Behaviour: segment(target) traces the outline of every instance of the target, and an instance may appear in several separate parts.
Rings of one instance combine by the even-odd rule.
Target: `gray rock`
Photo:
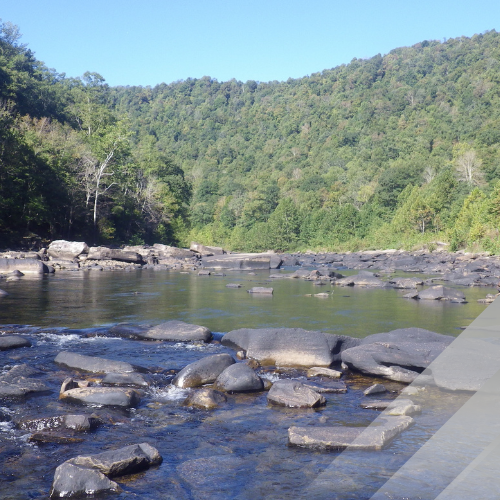
[[[6,274],[11,272],[15,270],[18,270],[25,274],[42,274],[50,272],[49,266],[45,265],[41,260],[37,259],[18,259],[0,258],[0,274]]]
[[[50,498],[61,498],[86,497],[90,494],[98,494],[114,492],[116,493],[122,490],[117,483],[109,479],[98,470],[80,467],[68,462],[66,462],[56,468],[50,494]]]
[[[124,447],[116,450],[110,450],[99,454],[86,456],[78,456],[67,461],[76,466],[99,470],[102,473],[109,477],[115,477],[135,473],[149,468],[162,462],[162,458],[157,449],[146,443],[142,443]]]
[[[191,250],[171,246],[160,244],[154,244],[153,247],[154,252],[161,258],[168,257],[179,260],[188,259],[192,259],[195,255]]]
[[[192,363],[183,368],[176,376],[172,382],[175,385],[182,388],[197,387],[206,384],[213,383],[222,372],[229,366],[235,363],[234,359],[228,354],[218,354],[206,357]]]
[[[184,342],[196,341],[205,342],[210,342],[212,339],[212,334],[210,330],[203,326],[189,324],[182,321],[171,320],[149,329],[145,332],[138,334],[138,337],[142,339]]]
[[[10,295],[7,292],[1,289],[0,290],[0,297],[4,297]]]
[[[411,383],[448,345],[440,342],[376,342],[345,350],[342,354],[342,360],[348,367],[369,375],[374,375],[405,383]]]
[[[2,335],[0,338],[0,351],[23,347],[31,347],[31,342],[23,337],[15,335]]]
[[[54,362],[62,366],[81,371],[96,373],[107,373],[111,372],[124,373],[135,372],[139,367],[120,361],[109,360],[104,358],[94,357],[79,354],[65,351],[61,351],[55,358]]]
[[[307,377],[323,377],[334,378],[338,379],[342,376],[342,372],[340,371],[327,368],[323,367],[311,367],[307,372]]]
[[[231,284],[226,284],[226,288],[241,288],[242,286],[241,284],[237,283],[229,283]]]
[[[125,262],[138,263],[142,263],[143,261],[141,255],[135,252],[128,252],[123,250],[117,249],[112,249],[105,247],[91,247],[88,252],[87,260],[113,260]]]
[[[363,401],[360,405],[361,407],[365,409],[384,410],[390,406],[393,401],[391,400],[370,400],[368,401]]]
[[[94,415],[62,415],[58,416],[24,420],[17,423],[17,427],[24,430],[35,431],[44,431],[63,428],[74,430],[78,432],[84,432],[92,430],[98,427],[101,423],[100,419]]]
[[[334,285],[345,286],[355,286],[378,287],[385,287],[389,285],[372,275],[359,274],[354,276],[351,276],[334,281]]]
[[[395,342],[410,342],[419,343],[436,342],[448,345],[456,338],[451,336],[436,333],[422,328],[411,327],[409,328],[404,328],[382,333],[369,335],[360,341],[362,345],[378,342],[384,342],[388,343]]]
[[[25,394],[48,391],[49,389],[44,383],[30,377],[39,373],[38,371],[24,364],[22,365],[17,365],[12,368],[6,373],[0,376],[0,398],[19,397],[27,395]]]
[[[267,287],[253,287],[246,291],[249,293],[254,294],[261,294],[272,295],[273,293],[273,288]]]
[[[61,392],[59,397],[60,399],[92,405],[96,405],[117,406],[129,408],[138,406],[140,402],[140,397],[138,393],[132,389],[109,387],[88,387],[86,388],[74,388]]]
[[[304,367],[328,367],[335,361],[340,360],[340,354],[344,349],[358,345],[362,341],[353,338],[300,329],[288,328],[266,328],[262,329],[241,329],[228,332],[222,339],[222,344],[236,350],[244,350],[248,358],[256,359],[263,365],[293,366]]]
[[[462,303],[465,303],[466,301],[465,295],[461,291],[451,288],[445,287],[441,285],[437,285],[424,290],[420,291],[417,297],[422,300],[439,300]]]
[[[314,390],[295,380],[279,380],[273,384],[267,395],[268,402],[273,404],[297,408],[314,408],[325,404],[326,402],[325,398]]]
[[[250,366],[245,363],[236,363],[227,367],[217,378],[215,382],[215,387],[220,390],[227,392],[243,392],[262,391],[264,387],[263,383],[261,379]]]
[[[203,245],[193,242],[191,242],[189,250],[203,256],[206,256],[221,255],[225,254],[225,251],[220,247],[207,246]]]
[[[363,391],[363,394],[366,396],[374,394],[378,394],[387,392],[387,391],[386,387],[382,384],[374,384]]]
[[[74,242],[62,240],[54,240],[49,246],[47,250],[47,254],[51,257],[58,259],[71,260],[75,258],[79,255],[88,253],[89,248],[85,242]]]
[[[411,416],[417,413],[421,413],[421,406],[413,404],[412,400],[397,399],[391,403],[384,412],[384,415],[391,416]]]
[[[395,278],[391,279],[388,281],[394,288],[401,289],[413,289],[417,286],[419,285],[423,285],[423,281],[422,279],[413,277],[414,278]]]
[[[107,386],[122,386],[143,388],[149,386],[148,382],[145,379],[141,374],[137,373],[107,373],[102,380],[102,385]]]
[[[184,400],[184,405],[189,406],[205,409],[213,409],[219,407],[222,403],[226,402],[227,398],[221,393],[212,389],[208,388],[201,388],[203,389],[196,390],[189,394],[185,401]]]
[[[225,255],[210,257],[204,257],[202,260],[202,267],[212,269],[250,270],[267,269],[271,269],[271,260],[275,257],[271,254],[232,254],[230,255]]]
[[[307,387],[319,393],[333,393],[342,394],[347,392],[347,388],[346,384],[342,381],[332,381],[325,383],[320,384],[308,381],[302,383]]]
[[[372,424],[371,426],[365,428],[359,427],[344,427],[340,426],[334,427],[293,427],[289,428],[288,435],[290,445],[309,448],[337,450],[348,448],[353,450],[357,449],[368,450],[380,450],[390,443],[394,438],[413,424],[413,418],[406,416],[400,417],[392,417],[377,420],[377,425]]]

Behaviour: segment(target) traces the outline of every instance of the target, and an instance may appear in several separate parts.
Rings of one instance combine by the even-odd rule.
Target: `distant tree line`
[[[500,34],[495,31],[440,42],[428,41],[363,60],[285,82],[221,81],[206,77],[147,87],[109,87],[100,75],[88,72],[80,78],[68,78],[44,67],[20,41],[16,26],[3,22],[0,34],[0,233],[14,237],[30,231],[46,238],[65,237],[119,243],[159,241],[185,245],[192,239],[237,250],[354,250],[368,248],[431,246],[443,240],[454,250],[462,248],[500,252]]]

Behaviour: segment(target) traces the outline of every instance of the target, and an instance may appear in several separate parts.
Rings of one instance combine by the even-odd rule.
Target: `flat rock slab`
[[[388,281],[394,288],[401,289],[415,289],[416,286],[423,285],[423,279],[412,277],[414,278],[395,278]]]
[[[50,389],[42,382],[32,378],[29,378],[33,375],[37,375],[39,372],[25,364],[17,365],[12,368],[6,373],[0,376],[0,398],[21,397],[31,393],[44,392]]]
[[[244,392],[261,391],[265,388],[263,382],[253,369],[245,363],[236,363],[227,367],[217,378],[215,382],[215,387],[220,390],[226,392]]]
[[[140,397],[138,393],[132,389],[108,387],[90,387],[86,388],[78,388],[70,389],[60,393],[59,399],[93,405],[119,406],[127,408],[139,406],[140,401]]]
[[[268,403],[295,408],[314,408],[325,404],[326,402],[325,398],[319,393],[303,384],[295,380],[279,380],[273,384],[267,396]]]
[[[87,260],[113,260],[132,263],[142,263],[143,261],[142,256],[135,252],[126,251],[119,249],[112,249],[105,247],[91,247],[88,252]]]
[[[368,401],[363,401],[360,405],[362,408],[367,409],[380,410],[384,410],[390,406],[393,402],[392,400],[372,400]]]
[[[249,293],[254,294],[259,294],[272,295],[274,290],[270,287],[253,287],[246,291]]]
[[[183,368],[176,376],[173,380],[172,383],[177,386],[183,388],[197,387],[215,382],[218,376],[229,366],[235,363],[235,360],[228,354],[215,354],[217,355],[208,356],[192,363]]]
[[[387,392],[387,391],[386,387],[382,384],[374,384],[363,391],[363,394],[366,396],[374,394],[378,394]]]
[[[68,368],[76,370],[94,373],[107,373],[111,372],[122,373],[128,373],[136,371],[139,367],[132,365],[129,363],[120,361],[116,361],[103,358],[88,356],[70,352],[62,351],[56,357],[54,361],[55,363]],[[140,371],[145,371],[145,369],[140,369]]]
[[[320,384],[308,381],[302,383],[307,387],[319,393],[332,393],[343,394],[347,392],[347,388],[346,384],[342,381],[333,381]]]
[[[149,384],[146,380],[141,374],[137,373],[107,373],[102,380],[102,385],[107,386],[120,386],[131,387],[144,388],[149,386]]]
[[[139,472],[147,469],[162,462],[162,458],[155,448],[146,443],[142,443],[114,450],[107,451],[100,454],[85,456],[78,456],[65,462],[56,469],[50,494],[51,498],[66,498],[86,496],[120,491],[118,484],[108,478]]]
[[[0,351],[8,350],[16,348],[25,347],[31,347],[31,342],[27,339],[23,337],[15,335],[4,335],[0,337]]]
[[[203,342],[210,342],[212,339],[212,334],[210,330],[203,326],[189,324],[182,321],[171,320],[151,328],[144,332],[137,335],[140,339],[185,342],[196,341]]]
[[[282,260],[278,256],[271,254],[229,254],[210,257],[203,257],[202,262],[202,267],[212,269],[243,270],[252,270],[267,269],[278,267]]]
[[[241,350],[245,351],[247,357],[257,360],[262,365],[270,365],[300,367],[328,367],[335,361],[340,360],[340,354],[344,349],[358,345],[362,341],[353,338],[313,331],[308,331],[296,328],[264,328],[262,329],[244,329],[234,330],[225,334],[221,340],[222,344],[237,351]]]
[[[344,286],[354,286],[377,287],[384,287],[388,286],[388,283],[384,282],[373,275],[362,273],[364,274],[360,274],[339,279],[334,282],[335,285]]]
[[[48,267],[41,260],[37,259],[18,259],[0,258],[0,274],[6,274],[11,272],[15,270],[18,270],[25,274],[42,274],[47,273],[50,271]]]
[[[295,446],[310,448],[336,450],[341,450],[346,448],[364,450],[379,450],[385,447],[396,437],[413,423],[413,418],[404,416],[402,417],[390,417],[383,419],[379,419],[368,427],[344,427],[340,426],[332,427],[290,427],[288,431],[289,444]]]
[[[96,415],[62,415],[58,416],[24,420],[16,424],[19,429],[35,432],[49,431],[56,429],[70,429],[79,432],[84,432],[95,429],[101,424],[101,420]]]

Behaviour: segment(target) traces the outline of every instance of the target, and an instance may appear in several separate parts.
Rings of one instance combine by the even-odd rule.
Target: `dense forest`
[[[500,253],[500,36],[496,31],[444,41],[425,41],[364,60],[356,59],[345,65],[286,82],[220,81],[206,77],[147,87],[109,87],[101,75],[89,72],[79,78],[69,78],[45,67],[20,40],[18,28],[7,22],[0,25],[0,238],[14,242],[33,237],[79,239],[97,243],[169,243],[185,245],[192,239],[236,250],[351,250],[375,248],[433,248],[437,241],[448,242],[452,251],[463,248]]]

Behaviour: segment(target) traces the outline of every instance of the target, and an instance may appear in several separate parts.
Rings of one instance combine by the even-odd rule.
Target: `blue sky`
[[[110,85],[151,85],[207,75],[222,81],[229,79],[267,81],[299,77],[349,62],[354,58],[368,58],[378,53],[385,54],[395,47],[412,45],[420,41],[472,35],[493,29],[500,31],[500,0],[453,1],[359,0],[344,1],[330,0],[155,0],[83,0],[7,0],[0,8],[0,19],[19,25],[22,39],[47,66],[69,76],[81,76],[86,70],[99,72]]]

